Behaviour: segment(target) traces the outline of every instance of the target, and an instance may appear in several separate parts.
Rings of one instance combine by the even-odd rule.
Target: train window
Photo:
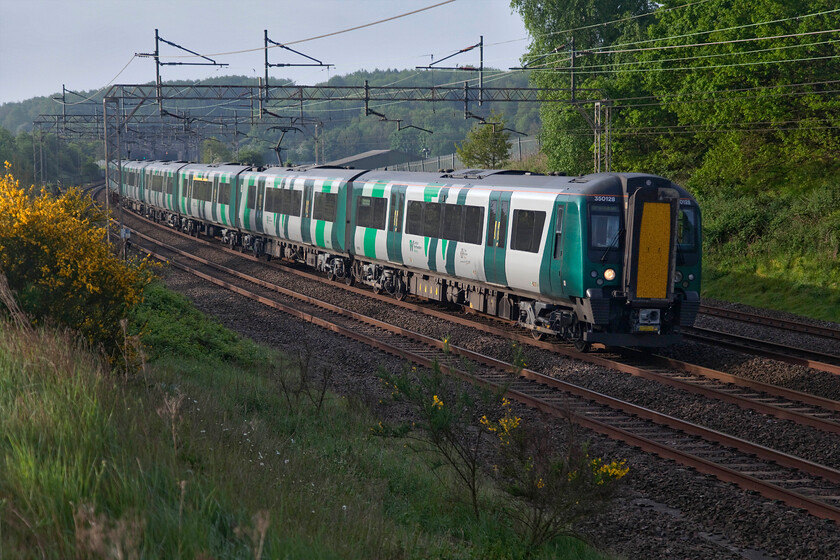
[[[231,188],[231,184],[228,182],[220,182],[219,187],[217,193],[217,202],[224,204],[230,204]]]
[[[257,185],[253,184],[248,186],[247,194],[246,207],[249,209],[254,210],[256,207],[256,186]]]
[[[387,210],[387,200],[383,198],[362,196],[358,198],[357,209],[357,225],[360,227],[366,227],[384,230],[386,226]]]
[[[463,235],[463,241],[467,243],[480,245],[482,242],[484,214],[484,208],[477,206],[466,206]]]
[[[423,236],[438,238],[440,235],[442,212],[442,204],[436,203],[426,203],[424,207]]]
[[[406,233],[413,235],[423,235],[423,203],[419,201],[409,201],[408,205],[407,216]]]
[[[192,198],[202,201],[211,201],[212,199],[213,182],[211,180],[194,178],[192,188]]]
[[[264,210],[271,213],[282,213],[282,190],[280,189],[270,188],[266,190]]]
[[[291,216],[299,217],[301,213],[302,191],[297,191],[289,189],[271,188],[266,188],[265,197],[264,211],[278,214],[285,214]],[[251,187],[249,187],[249,204],[251,196]]]
[[[334,222],[336,218],[338,195],[333,193],[319,192],[314,192],[314,204],[313,219],[318,220]]]
[[[524,251],[528,252],[537,253],[541,242],[546,213],[541,211],[523,210],[514,210],[513,219],[511,245],[512,250]]]
[[[695,251],[697,247],[698,229],[697,219],[698,215],[696,209],[690,208],[680,208],[678,223],[678,243],[681,251]]]
[[[557,213],[555,223],[555,229],[554,250],[553,259],[559,259],[562,255],[562,235],[563,227],[564,207],[557,207]]]
[[[590,207],[590,247],[594,249],[599,249],[618,248],[621,241],[619,238],[621,210],[617,204],[592,204]]]
[[[163,185],[165,181],[166,190],[167,194],[175,194],[175,180],[174,175],[170,175],[162,179],[160,190],[162,191],[165,187]]]
[[[282,192],[284,193],[283,204],[283,213],[293,216],[298,217],[301,215],[302,196],[302,191],[284,189]]]
[[[450,205],[441,205],[443,214],[441,238],[449,240],[460,241],[462,236],[465,206],[463,206],[448,204]]]

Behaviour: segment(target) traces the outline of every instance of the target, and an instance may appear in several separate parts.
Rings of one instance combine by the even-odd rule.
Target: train
[[[593,346],[655,348],[679,343],[682,328],[693,324],[700,304],[701,262],[701,212],[696,200],[683,188],[663,177],[640,173],[600,173],[577,176],[483,169],[445,170],[436,173],[357,169],[321,165],[259,168],[235,163],[205,164],[169,161],[125,161],[109,188],[132,210],[190,234],[213,236],[231,247],[260,257],[288,259],[311,266],[337,281],[370,286],[374,291],[403,299],[409,295],[459,305],[518,324],[538,339],[552,335],[571,342],[578,350],[587,351]]]

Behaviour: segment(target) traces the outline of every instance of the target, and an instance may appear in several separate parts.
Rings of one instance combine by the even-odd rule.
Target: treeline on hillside
[[[5,128],[0,127],[0,163],[9,162],[15,175],[23,185],[32,185],[35,181],[35,171],[37,167],[39,183],[43,177],[44,182],[55,185],[78,185],[98,179],[102,173],[96,162],[103,158],[103,146],[101,141],[66,141],[55,136],[44,134],[40,138],[32,133],[23,130],[14,135]]]
[[[281,120],[271,124],[291,124],[298,130],[291,130],[283,137],[281,154],[284,162],[304,163],[338,159],[373,149],[397,149],[414,155],[418,158],[454,153],[455,146],[478,121],[465,118],[463,103],[370,102],[370,109],[386,116],[386,121],[375,115],[364,116],[364,101],[312,101],[303,105],[271,102],[268,109],[275,114],[304,119],[291,121]],[[471,88],[477,85],[477,73],[458,71],[377,70],[333,77],[326,86],[363,86],[366,79],[371,87],[425,87],[438,86],[461,87],[464,81],[471,80]],[[264,126],[248,126],[248,114],[239,113],[242,119],[236,134],[231,126],[223,131],[217,126],[201,131],[202,138],[220,142],[234,156],[244,152],[252,159],[268,163],[277,163],[274,149],[281,135],[280,131]],[[470,112],[487,117],[493,111],[503,115],[508,127],[524,135],[534,135],[540,131],[539,109],[536,103],[488,103],[480,107],[474,104],[469,107]],[[39,111],[60,114],[60,107],[47,98],[37,98],[26,102],[0,105],[0,126],[23,135],[18,143],[26,144],[26,135]],[[165,107],[167,111],[192,117],[230,115],[216,100],[206,102],[166,100]],[[527,74],[487,69],[485,77],[486,87],[530,87]],[[178,84],[227,85],[254,85],[254,78],[241,76],[225,76],[199,81],[185,81]],[[134,143],[131,157],[164,158],[150,143]],[[95,105],[101,109],[101,100],[92,95],[90,107],[72,107],[67,114],[81,114]],[[150,104],[136,113],[137,117],[158,112],[156,105]],[[292,85],[288,80],[278,80],[271,85]],[[185,148],[177,157],[187,157]],[[197,127],[201,125],[200,120],[191,125]],[[22,155],[32,160],[31,148],[28,156]]]

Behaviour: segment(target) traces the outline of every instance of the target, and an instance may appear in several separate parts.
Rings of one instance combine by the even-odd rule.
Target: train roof
[[[191,171],[214,172],[218,172],[238,174],[238,173],[251,170],[251,166],[233,162],[226,162],[222,163],[208,164],[191,163],[184,166],[181,170],[185,172]]]
[[[149,168],[211,171],[216,170],[234,173],[258,173],[262,175],[365,182],[397,183],[417,186],[429,185],[539,191],[577,195],[606,195],[623,196],[641,186],[650,185],[673,188],[678,191],[681,198],[694,199],[689,192],[666,178],[651,174],[606,172],[575,176],[553,174],[549,175],[513,170],[467,169],[432,172],[392,171],[381,169],[369,170],[332,166],[309,166],[256,168],[236,163],[204,164],[154,161],[149,163]]]

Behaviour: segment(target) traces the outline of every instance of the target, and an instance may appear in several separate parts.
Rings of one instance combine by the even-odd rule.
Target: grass
[[[525,558],[526,549],[507,521],[488,510],[477,520],[465,500],[454,499],[432,472],[399,442],[371,435],[377,422],[361,398],[322,394],[316,375],[287,358],[228,332],[216,322],[202,317],[181,297],[154,286],[135,320],[144,324],[144,339],[154,341],[144,373],[126,379],[109,374],[97,356],[78,344],[71,335],[45,329],[33,331],[0,321],[0,552],[0,557],[29,558],[409,558]],[[603,558],[576,539],[558,539],[535,553],[536,558]]]
[[[703,287],[702,291],[703,297],[746,304],[761,308],[790,312],[802,316],[836,322],[840,322],[840,290],[810,284],[791,281],[779,276],[767,276],[763,266],[757,265],[754,273],[744,272],[735,272],[728,268],[704,266]]]

